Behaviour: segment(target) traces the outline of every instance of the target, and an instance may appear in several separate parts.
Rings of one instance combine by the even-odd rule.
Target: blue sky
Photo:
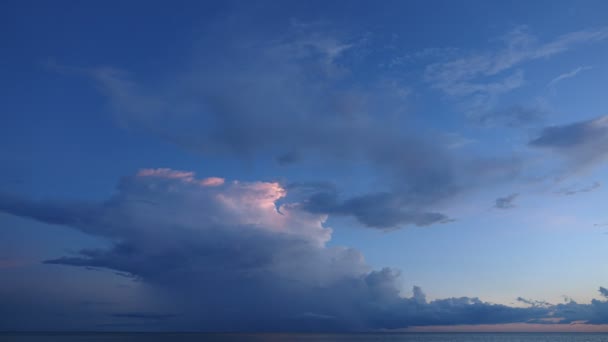
[[[579,321],[602,327],[608,322],[608,302],[599,287],[608,286],[605,199],[608,122],[605,83],[608,78],[608,5],[605,1],[561,2],[414,1],[264,2],[60,2],[22,1],[2,3],[0,34],[5,51],[0,57],[1,108],[0,143],[0,275],[0,297],[9,304],[0,309],[1,330],[77,329],[82,330],[366,330],[489,324],[541,324],[547,328]],[[253,311],[258,302],[278,304]]]

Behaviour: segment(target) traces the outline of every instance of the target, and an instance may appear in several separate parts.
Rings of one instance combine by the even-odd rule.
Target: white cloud
[[[524,25],[513,30],[498,40],[503,44],[496,50],[477,53],[445,62],[434,63],[426,67],[425,74],[425,80],[433,87],[452,97],[464,98],[471,102],[468,105],[469,114],[478,113],[491,108],[499,95],[509,92],[520,87],[524,84],[524,75],[522,69],[512,70],[526,62],[550,57],[567,51],[581,44],[603,41],[608,39],[608,28],[605,27],[593,30],[583,30],[564,34],[544,43],[540,42],[538,38],[530,34]],[[554,83],[577,74],[581,69],[571,75],[565,74],[557,78]]]
[[[579,74],[581,72],[592,69],[592,67],[586,66],[581,66],[572,70],[572,71],[561,74],[550,81],[548,85],[550,87],[554,87],[557,83],[562,81],[566,79],[572,78]]]

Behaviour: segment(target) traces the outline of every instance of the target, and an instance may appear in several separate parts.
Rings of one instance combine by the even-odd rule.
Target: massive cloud
[[[146,131],[182,147],[209,155],[226,155],[245,159],[263,156],[286,166],[301,163],[322,173],[335,167],[369,170],[366,182],[378,183],[374,191],[353,194],[352,184],[335,184],[340,190],[331,201],[320,203],[319,198],[328,194],[317,194],[306,207],[310,212],[352,216],[368,227],[383,229],[400,228],[409,225],[428,225],[447,221],[449,214],[438,212],[439,202],[448,200],[457,193],[495,184],[513,177],[518,173],[520,164],[512,158],[464,158],[435,140],[432,132],[424,132],[410,115],[408,108],[410,89],[387,75],[375,75],[363,84],[356,81],[360,75],[356,75],[361,50],[365,49],[365,40],[344,37],[326,30],[318,30],[296,26],[289,28],[286,33],[266,35],[261,38],[240,28],[221,26],[209,31],[231,33],[201,37],[200,44],[205,53],[194,52],[192,62],[184,67],[184,71],[142,82],[136,75],[112,68],[79,69],[67,68],[91,76],[106,95],[121,125]]]
[[[331,229],[324,226],[325,216],[303,210],[303,204],[295,202],[276,204],[288,194],[279,183],[226,181],[220,178],[197,179],[193,173],[168,169],[145,169],[133,176],[122,179],[115,195],[102,203],[41,201],[5,195],[0,195],[0,211],[52,224],[67,226],[92,235],[108,239],[113,245],[108,249],[84,249],[76,254],[45,261],[52,264],[114,270],[156,287],[173,305],[157,308],[160,313],[138,312],[113,313],[113,317],[153,320],[165,329],[216,330],[365,330],[387,328],[401,328],[414,325],[439,325],[523,322],[540,319],[550,314],[554,307],[517,308],[483,302],[476,298],[456,298],[427,301],[421,289],[415,288],[413,297],[404,297],[399,286],[399,272],[391,269],[371,270],[357,250],[344,247],[328,247],[327,243],[331,237]],[[568,314],[572,304],[556,307],[569,321],[581,315]],[[585,311],[585,316],[594,323],[600,319]],[[586,306],[575,306],[580,312]]]

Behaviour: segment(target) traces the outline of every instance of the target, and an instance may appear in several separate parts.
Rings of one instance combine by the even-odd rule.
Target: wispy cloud
[[[456,133],[447,133],[442,136],[445,142],[445,146],[449,149],[458,149],[477,142],[475,139],[473,139],[465,137],[460,134]]]
[[[570,50],[581,44],[597,42],[608,39],[608,27],[571,32],[564,34],[546,42],[542,42],[535,36],[531,34],[526,26],[519,26],[496,41],[502,44],[493,50],[479,52],[445,62],[434,63],[428,66],[425,71],[425,79],[433,87],[452,97],[468,99],[469,115],[474,115],[490,109],[498,96],[511,91],[520,87],[525,83],[524,72],[520,67],[523,63],[553,56]],[[564,74],[556,83],[565,78],[571,77],[585,69],[577,70],[573,75]]]
[[[500,110],[489,110],[470,117],[473,123],[477,124],[483,127],[504,126],[513,128],[526,127],[538,124],[544,120],[546,113],[540,106],[530,106],[514,105]]]
[[[557,194],[569,196],[581,193],[585,193],[594,191],[600,188],[601,187],[601,183],[597,181],[596,181],[591,184],[591,185],[580,187],[573,187],[561,189],[557,191]]]
[[[446,62],[429,65],[426,71],[427,80],[435,87],[451,95],[467,95],[483,89],[482,87],[477,88],[468,86],[472,80],[489,76],[493,76],[510,69],[524,62],[552,56],[566,51],[579,44],[595,42],[608,39],[608,28],[577,31],[565,34],[545,43],[540,43],[538,38],[529,33],[527,27],[521,26],[510,32],[499,40],[503,42],[503,46],[495,51],[481,53]],[[471,89],[463,92],[462,89]]]
[[[593,67],[585,66],[581,66],[574,69],[572,71],[561,74],[550,81],[548,84],[549,87],[553,87],[558,83],[564,80],[575,77],[575,76],[584,71],[593,69],[591,68]]]

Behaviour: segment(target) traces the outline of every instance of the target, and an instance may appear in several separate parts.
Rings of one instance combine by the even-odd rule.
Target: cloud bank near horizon
[[[289,201],[287,190],[277,182],[250,182],[228,181],[218,177],[198,179],[193,172],[164,169],[141,169],[136,175],[122,178],[113,197],[99,203],[83,202],[40,201],[3,194],[0,198],[0,211],[50,224],[66,226],[112,242],[108,249],[82,249],[75,254],[44,261],[49,264],[113,270],[159,290],[168,302],[179,303],[174,307],[158,307],[159,313],[114,313],[113,318],[150,320],[167,329],[206,329],[239,331],[256,330],[351,331],[404,328],[410,326],[557,322],[565,324],[580,321],[596,324],[608,323],[608,301],[595,300],[590,304],[579,304],[572,301],[556,305],[526,301],[527,307],[513,307],[485,302],[477,298],[463,297],[428,301],[421,288],[415,286],[412,297],[405,297],[399,284],[400,272],[389,268],[374,270],[367,265],[362,254],[354,248],[327,245],[331,237],[331,229],[325,226],[326,215],[304,210],[303,203]],[[608,291],[601,287],[601,294],[605,296]],[[4,317],[11,313],[0,311]]]

